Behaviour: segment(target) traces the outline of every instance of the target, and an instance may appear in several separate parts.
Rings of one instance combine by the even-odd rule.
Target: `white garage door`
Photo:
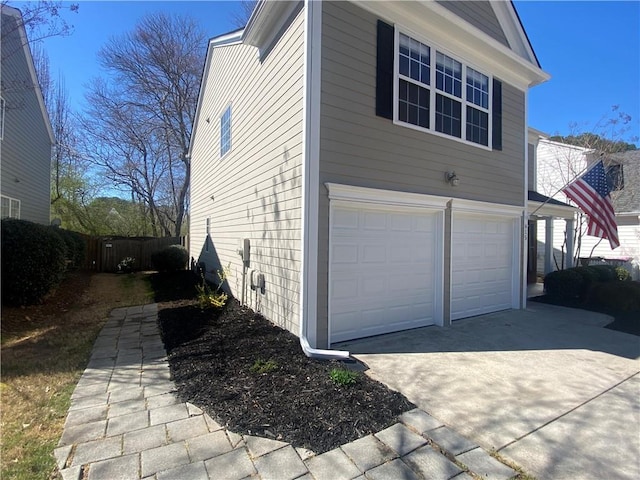
[[[357,338],[434,324],[435,300],[441,289],[442,280],[437,256],[443,255],[438,249],[441,224],[438,220],[438,214],[423,209],[391,210],[381,207],[362,206],[334,207],[331,215],[329,277],[329,297],[330,338],[332,343]]]
[[[453,213],[452,236],[451,319],[453,320],[513,308],[517,291],[514,287],[516,267],[514,263],[514,219],[510,217],[488,216],[477,214]]]

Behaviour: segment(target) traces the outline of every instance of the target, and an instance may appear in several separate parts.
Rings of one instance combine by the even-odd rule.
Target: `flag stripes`
[[[602,160],[593,166],[583,175],[563,189],[564,193],[579,206],[588,217],[588,227],[587,234],[608,239],[612,249],[619,247],[619,242],[614,210],[607,184],[605,171]]]

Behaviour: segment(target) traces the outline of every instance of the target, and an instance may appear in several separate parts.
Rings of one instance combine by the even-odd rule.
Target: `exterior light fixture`
[[[450,171],[452,172],[446,172],[445,175],[445,181],[455,187],[459,185],[460,181],[459,177],[456,175],[455,171]]]

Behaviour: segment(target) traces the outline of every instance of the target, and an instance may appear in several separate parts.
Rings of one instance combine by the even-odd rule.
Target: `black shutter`
[[[394,61],[394,27],[378,19],[377,26],[377,59],[376,82],[376,115],[393,120],[393,85],[394,73],[393,69]]]
[[[493,81],[493,91],[492,114],[492,146],[493,150],[502,150],[502,82],[494,78]]]

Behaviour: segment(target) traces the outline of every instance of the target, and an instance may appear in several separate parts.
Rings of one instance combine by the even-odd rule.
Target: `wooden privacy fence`
[[[98,237],[84,236],[86,243],[86,253],[85,268],[97,272],[117,272],[119,262],[128,257],[134,258],[134,270],[152,270],[151,257],[153,253],[170,245],[179,244],[186,246],[186,237],[164,237],[160,238],[138,237]]]

